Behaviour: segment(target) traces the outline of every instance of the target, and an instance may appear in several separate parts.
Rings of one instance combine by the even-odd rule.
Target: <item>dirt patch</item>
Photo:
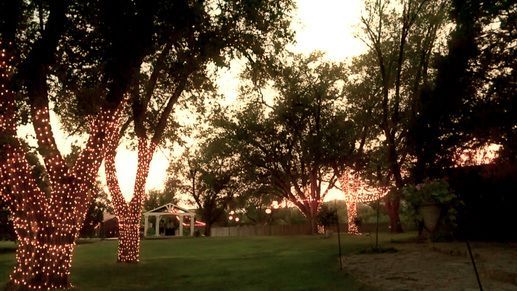
[[[473,267],[468,255],[465,243],[431,243],[427,244],[409,243],[399,243],[388,245],[397,249],[397,253],[367,254],[356,254],[342,257],[344,270],[365,284],[383,290],[452,290],[456,291],[465,290],[479,290]],[[475,243],[472,247],[484,290],[490,290],[513,291],[517,290],[517,245],[507,244]]]

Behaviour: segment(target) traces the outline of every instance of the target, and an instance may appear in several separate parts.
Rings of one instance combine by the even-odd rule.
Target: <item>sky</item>
[[[355,38],[354,31],[359,27],[362,0],[297,0],[298,7],[294,15],[293,28],[296,32],[296,44],[289,49],[295,52],[309,54],[316,50],[324,52],[327,60],[334,61],[344,61],[348,58],[358,55],[365,51],[366,47],[359,39]],[[119,177],[119,184],[127,201],[131,197],[136,173],[137,153],[128,149],[122,143],[117,150],[116,165]],[[150,172],[146,186],[146,190],[162,189],[166,176],[166,170],[169,164],[168,151],[160,148],[155,154],[150,166]],[[232,62],[230,68],[221,71],[217,82],[221,93],[226,97],[226,104],[236,100],[239,84],[238,77],[240,70],[239,62]],[[70,137],[62,133],[58,128],[59,121],[57,116],[52,114],[51,118],[56,141],[62,153],[67,154],[70,150],[70,145],[79,139],[76,137]],[[330,192],[326,200],[343,199],[344,195],[340,190]],[[21,135],[35,135],[29,125],[19,130]],[[104,180],[104,166],[99,173],[102,182]]]

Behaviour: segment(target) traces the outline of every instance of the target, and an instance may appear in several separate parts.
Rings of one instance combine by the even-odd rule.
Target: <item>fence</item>
[[[231,227],[213,227],[211,230],[211,236],[250,236],[273,235],[297,235],[310,234],[310,229],[309,225],[303,224],[298,225],[251,225]]]
[[[299,224],[295,225],[250,225],[230,227],[213,227],[211,230],[211,236],[217,237],[230,236],[262,236],[273,235],[277,236],[288,235],[306,235],[311,234],[310,226],[307,224]],[[359,228],[360,232],[366,233],[375,232],[376,226],[375,224],[362,224]],[[379,224],[379,232],[388,232],[389,230],[388,224],[384,223]],[[338,227],[334,225],[327,228],[336,233]],[[347,225],[340,225],[341,231],[346,233],[347,229]]]

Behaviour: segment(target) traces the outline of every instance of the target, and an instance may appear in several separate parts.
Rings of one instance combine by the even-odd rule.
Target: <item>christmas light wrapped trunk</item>
[[[140,138],[138,142],[138,158],[136,178],[134,188],[133,196],[129,203],[126,202],[120,189],[117,177],[117,173],[115,165],[116,145],[108,152],[105,163],[107,183],[112,197],[113,204],[118,220],[119,234],[117,262],[134,263],[139,262],[140,246],[140,239],[139,234],[142,206],[143,200],[145,196],[145,186],[149,171],[149,166],[156,148],[156,144],[152,142],[147,142],[146,138]]]
[[[11,41],[6,44],[0,41],[1,56],[0,63],[0,195],[10,212],[18,242],[15,267],[10,276],[9,289],[27,289],[50,290],[71,288],[70,271],[73,250],[88,208],[95,197],[97,173],[110,143],[118,142],[116,134],[120,127],[119,120],[125,103],[124,97],[128,87],[143,58],[146,44],[144,35],[151,19],[148,13],[137,19],[129,19],[140,29],[131,33],[132,38],[141,40],[128,55],[118,53],[131,38],[116,38],[105,48],[107,56],[104,74],[98,85],[102,88],[101,99],[95,111],[86,116],[88,140],[74,162],[67,163],[58,148],[52,130],[49,108],[51,90],[49,82],[52,70],[56,64],[56,54],[65,27],[67,3],[63,1],[54,1],[50,6],[50,12],[44,29],[29,47],[27,54],[15,54],[20,45],[13,33],[7,36]],[[34,167],[29,160],[30,154],[26,142],[17,136],[17,125],[22,122],[17,112],[24,102],[30,109],[30,115],[36,138],[38,152],[45,168],[44,178],[40,181],[34,178]],[[20,55],[22,59],[14,61],[13,55]]]
[[[68,166],[58,150],[52,133],[47,102],[35,102],[38,106],[32,106],[32,119],[39,148],[45,149],[46,154],[41,155],[48,175],[49,189],[48,193],[40,189],[32,174],[33,170],[27,159],[28,150],[16,136],[17,119],[13,93],[8,86],[10,66],[10,60],[3,48],[0,63],[0,87],[1,91],[0,108],[0,134],[2,138],[0,145],[0,183],[1,196],[11,213],[18,242],[16,253],[16,265],[10,277],[11,285],[24,289],[54,289],[70,287],[70,270],[73,249],[87,209],[93,197],[96,174],[100,166],[106,146],[112,138],[109,132],[116,132],[118,125],[119,108],[101,110],[90,126],[90,135],[85,147],[73,166]]]
[[[339,177],[339,181],[343,192],[344,192],[347,211],[348,233],[353,234],[359,234],[359,228],[357,224],[357,203],[359,202],[364,203],[374,201],[384,197],[388,192],[385,188],[369,186],[360,176],[360,175],[349,170],[345,170]]]

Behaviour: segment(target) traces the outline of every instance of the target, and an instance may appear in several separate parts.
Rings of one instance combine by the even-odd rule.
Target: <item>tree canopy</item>
[[[357,131],[355,124],[348,119],[344,98],[344,83],[342,79],[346,72],[342,65],[322,62],[318,54],[307,57],[293,55],[286,63],[275,67],[270,73],[270,81],[277,95],[267,97],[272,101],[272,105],[265,104],[262,92],[258,92],[252,88],[245,92],[245,98],[251,100],[231,117],[223,114],[215,120],[214,125],[223,131],[222,138],[230,142],[245,172],[245,177],[267,187],[269,192],[280,199],[284,198],[295,204],[313,225],[315,231],[315,218],[319,205],[336,181],[337,173],[346,163],[350,162],[356,151]]]

